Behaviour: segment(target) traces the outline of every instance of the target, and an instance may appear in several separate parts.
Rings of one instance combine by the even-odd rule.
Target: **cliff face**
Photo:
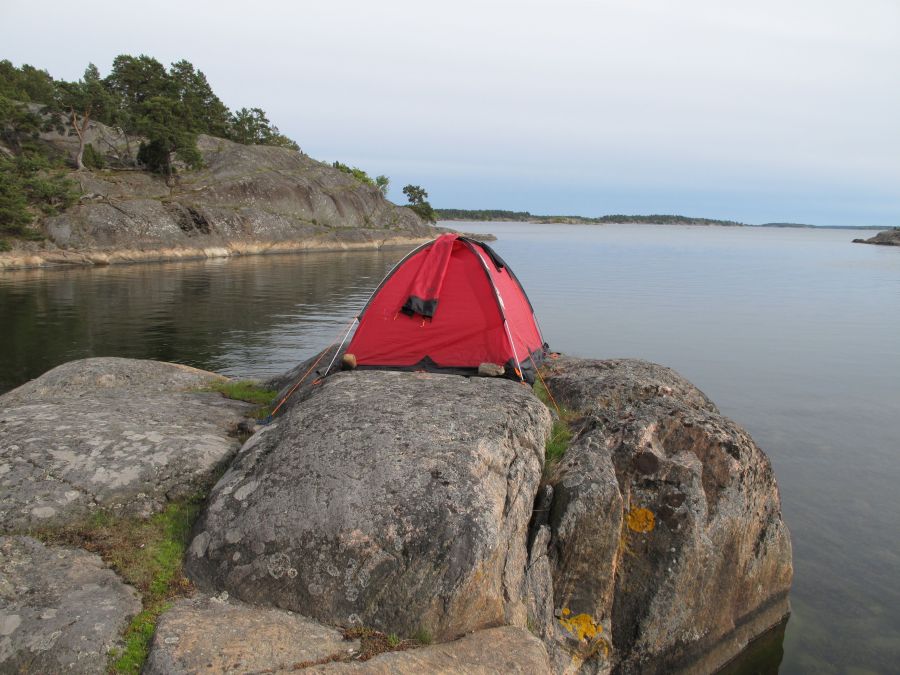
[[[291,250],[374,247],[392,243],[407,244],[433,237],[436,230],[422,221],[414,212],[387,201],[377,188],[296,151],[279,147],[242,145],[227,140],[201,135],[197,144],[205,165],[199,170],[184,170],[168,184],[163,177],[136,170],[117,169],[71,173],[82,194],[79,203],[57,216],[46,219],[41,225],[47,241],[0,257],[0,267],[17,267],[64,262],[94,263]],[[97,151],[106,157],[110,166],[135,154],[138,143],[99,123],[92,123],[87,137]],[[71,136],[50,131],[41,138],[61,153],[72,154],[77,147]]]

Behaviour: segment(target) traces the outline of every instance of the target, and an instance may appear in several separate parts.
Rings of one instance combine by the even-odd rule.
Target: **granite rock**
[[[186,496],[211,483],[219,469],[238,450],[239,442],[229,433],[250,405],[224,398],[219,393],[196,390],[221,376],[185,366],[151,361],[105,357],[73,361],[57,367],[0,397],[0,530],[10,532],[77,523],[99,507],[124,514],[145,516],[161,509],[168,500]]]
[[[187,555],[188,574],[207,592],[225,591],[240,599],[289,609],[327,623],[350,625],[356,622],[405,637],[426,629],[437,640],[449,640],[471,631],[502,624],[525,625],[524,581],[528,524],[543,465],[544,442],[550,427],[550,414],[528,389],[511,381],[420,373],[358,371],[335,374],[304,394],[286,412],[247,441],[230,468],[214,488]]]
[[[140,611],[141,605],[135,590],[125,584],[94,555],[81,550],[45,545],[31,538],[22,536],[1,536],[0,541],[0,673],[107,673],[108,651],[116,644],[129,619]]]

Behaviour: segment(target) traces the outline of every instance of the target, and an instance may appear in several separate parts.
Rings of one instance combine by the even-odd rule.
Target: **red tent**
[[[540,363],[547,347],[543,340],[527,296],[514,274],[492,249],[483,243],[455,234],[445,234],[410,253],[385,277],[359,316],[360,324],[346,352],[355,355],[358,368],[373,368],[472,372],[484,363],[504,365],[506,376],[533,382],[534,366]]]

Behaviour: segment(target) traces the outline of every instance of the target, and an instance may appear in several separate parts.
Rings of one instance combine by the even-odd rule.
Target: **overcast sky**
[[[788,221],[819,224],[900,225],[900,2],[896,0],[646,0],[426,2],[414,0],[300,2],[157,0],[152,3],[2,0],[0,57],[45,68],[55,77],[76,80],[91,61],[106,75],[117,53],[149,54],[167,64],[185,57],[203,71],[228,107],[262,107],[277,126],[316,159],[343,161],[392,178],[391,198],[403,202],[400,188],[409,182],[424,186],[436,207],[495,208],[589,215],[612,213],[678,213],[751,222]]]

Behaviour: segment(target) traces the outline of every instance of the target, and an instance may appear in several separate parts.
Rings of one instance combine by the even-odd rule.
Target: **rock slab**
[[[199,597],[181,600],[160,617],[143,672],[147,675],[186,675],[199,672],[234,673],[291,671],[303,665],[339,657],[346,657],[360,649],[357,641],[344,640],[340,632],[293,613],[282,610],[256,607],[217,598]]]
[[[527,387],[509,381],[420,373],[359,371],[334,374],[308,391],[270,425],[249,439],[211,494],[209,505],[196,526],[186,565],[189,574],[203,589],[299,612],[323,622],[344,625],[361,624],[406,637],[425,629],[439,642],[497,624],[526,624],[523,593],[527,528],[542,469],[545,439],[550,431],[550,414]]]
[[[57,673],[106,673],[109,649],[116,644],[130,617],[140,611],[141,605],[136,592],[103,564],[98,556],[79,550],[45,545],[28,537],[3,535],[0,539],[0,672]]]
[[[542,643],[539,639],[522,629],[509,626],[505,626],[475,632],[456,641],[422,648],[383,654],[365,662],[331,663],[311,667],[301,672],[340,673],[357,673],[361,675],[418,675],[424,673],[434,674],[495,675],[519,674],[526,675],[548,675],[554,672]]]
[[[219,393],[196,390],[221,376],[181,365],[121,358],[91,358],[62,365],[0,397],[0,531],[22,531],[77,522],[99,507],[144,516],[160,509],[167,500],[191,494],[237,451],[239,444],[228,432],[250,406],[223,398]]]

